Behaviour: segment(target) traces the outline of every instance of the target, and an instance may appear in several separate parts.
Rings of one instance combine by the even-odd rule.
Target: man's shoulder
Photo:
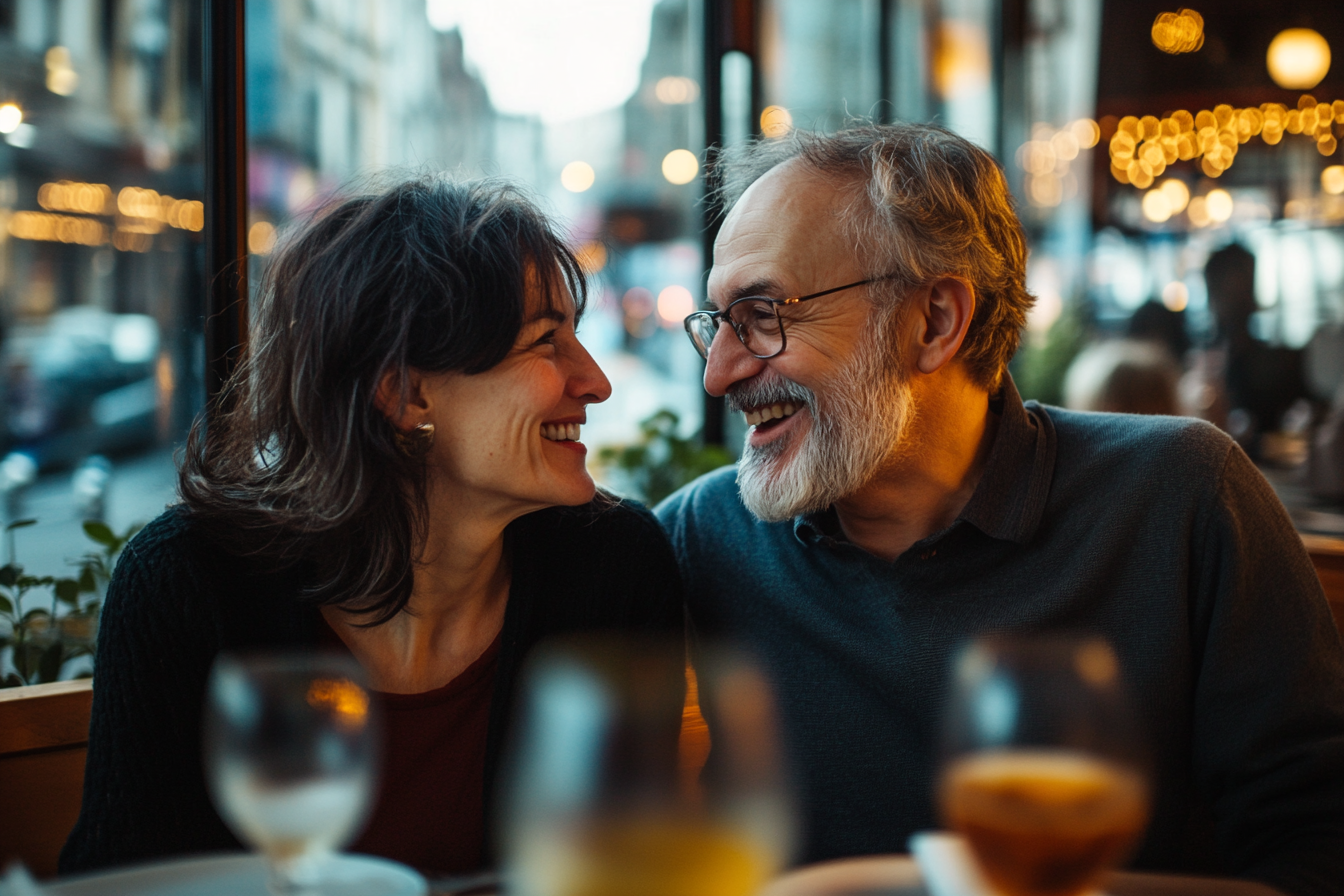
[[[735,465],[728,465],[703,475],[679,489],[656,506],[654,512],[663,526],[669,530],[695,522],[701,524],[751,519],[750,513],[742,502],[738,491]]]
[[[1232,439],[1214,426],[1202,420],[1186,417],[1087,412],[1048,407],[1047,412],[1056,434],[1056,475],[1104,476],[1118,486],[1128,486],[1135,477],[1157,476],[1163,481],[1181,478],[1202,483],[1217,479],[1234,447]]]

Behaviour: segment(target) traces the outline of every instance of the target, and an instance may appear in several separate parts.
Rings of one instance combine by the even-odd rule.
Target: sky
[[[625,103],[638,86],[640,67],[648,51],[651,12],[656,0],[426,0],[426,12],[431,26],[441,31],[460,29],[469,66],[483,78],[495,109],[506,114],[536,115],[549,124],[588,116]]]

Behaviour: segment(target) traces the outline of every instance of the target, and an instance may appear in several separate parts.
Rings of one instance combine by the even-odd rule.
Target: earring
[[[434,441],[435,427],[432,423],[425,422],[416,425],[411,430],[405,431],[394,428],[394,436],[397,447],[405,455],[414,459],[422,459],[428,454]]]

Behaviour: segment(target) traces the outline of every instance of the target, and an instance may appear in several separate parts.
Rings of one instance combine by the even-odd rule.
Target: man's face
[[[888,316],[872,306],[868,285],[780,309],[788,341],[784,353],[767,360],[753,358],[727,326],[721,326],[711,348],[704,379],[707,392],[726,396],[731,407],[744,414],[750,427],[738,473],[739,487],[747,507],[762,520],[775,521],[822,509],[863,486],[897,445],[909,418],[909,394]],[[710,298],[719,310],[746,294],[780,298],[810,293],[864,279],[867,275],[839,220],[847,205],[861,200],[797,160],[776,167],[749,188],[726,219],[717,240],[709,283]]]

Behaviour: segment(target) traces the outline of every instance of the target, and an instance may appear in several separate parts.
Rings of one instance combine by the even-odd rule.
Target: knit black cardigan
[[[252,573],[248,559],[226,555],[206,539],[184,506],[167,510],[133,539],[118,563],[103,611],[95,665],[93,707],[81,813],[59,859],[62,874],[168,856],[241,847],[213,808],[207,790],[201,756],[202,699],[212,660],[221,650],[302,648],[316,643],[322,622],[318,608],[300,600],[301,574]],[[649,512],[634,504],[599,500],[579,508],[552,508],[520,518],[505,531],[512,562],[512,583],[503,626],[488,736],[485,776],[487,840],[493,786],[521,662],[538,640],[579,631],[616,630],[636,634],[680,634],[683,624],[680,575],[667,539]]]

